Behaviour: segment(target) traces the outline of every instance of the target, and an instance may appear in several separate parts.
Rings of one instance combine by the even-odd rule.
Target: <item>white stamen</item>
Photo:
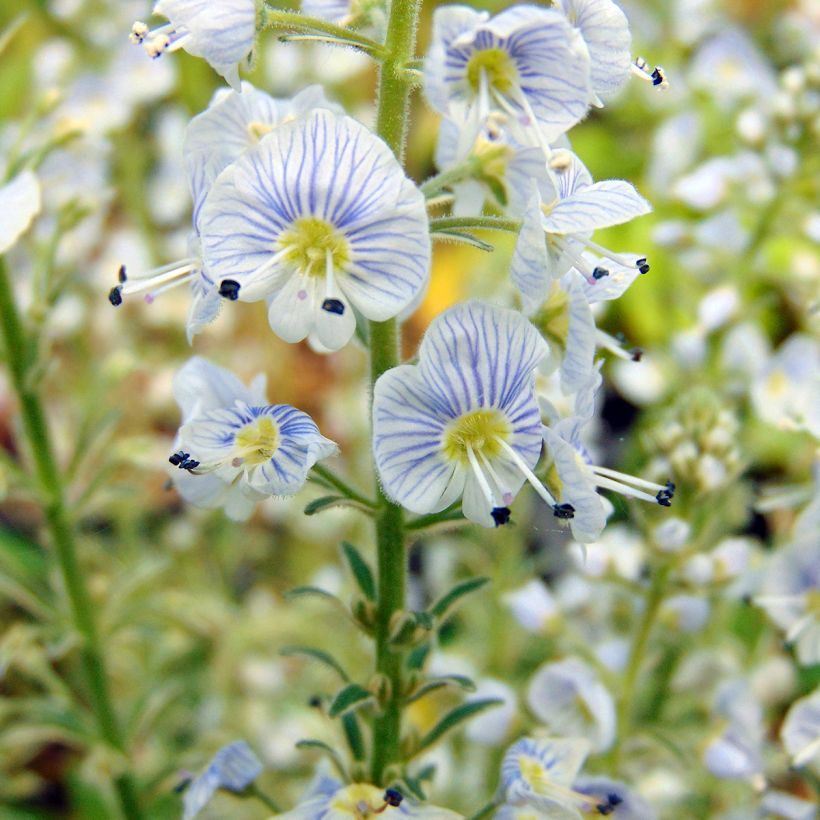
[[[466,443],[466,450],[469,461],[480,488],[491,508],[496,508],[500,506],[496,501],[486,477],[483,472],[476,456],[471,446]]]
[[[544,154],[546,160],[548,163],[552,155],[552,151],[541,130],[538,121],[526,96],[517,86],[515,86],[513,100],[521,105],[530,121],[530,125],[534,130],[537,142]],[[510,103],[498,89],[492,88],[493,95],[505,111],[516,121],[520,122],[520,115]]]
[[[607,259],[628,268],[637,268],[636,261],[615,253],[589,239],[582,240],[586,247],[597,252],[598,254]]]
[[[492,465],[490,459],[480,451],[478,455],[500,494],[502,501],[505,506],[509,506],[514,499],[514,495],[509,489],[505,489],[504,483]]]
[[[617,481],[600,476],[595,475],[595,482],[598,487],[612,490],[620,494],[653,503],[659,502],[656,497]]]
[[[333,265],[333,255],[331,249],[326,249],[326,299],[336,298],[335,297],[334,266]]]
[[[816,617],[814,612],[809,612],[800,618],[790,627],[785,636],[786,643],[791,644],[795,642],[813,623]]]
[[[596,329],[596,345],[604,349],[625,360],[631,361],[633,357],[631,353],[625,350],[620,342],[614,337],[599,329]]]
[[[179,284],[189,280],[199,264],[199,260],[190,258],[166,265],[142,275],[127,279],[120,287],[120,292],[123,296],[150,289],[151,290],[169,283]]]
[[[527,480],[543,500],[551,506],[556,506],[557,501],[549,492],[526,464],[517,452],[504,440],[499,437],[494,440],[500,444],[513,462],[521,471]]]
[[[604,467],[592,466],[591,469],[597,474],[619,480],[632,485],[657,492],[666,490],[666,486],[652,482],[627,474]]]

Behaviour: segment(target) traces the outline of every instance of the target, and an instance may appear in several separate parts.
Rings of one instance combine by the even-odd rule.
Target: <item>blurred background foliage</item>
[[[265,502],[248,525],[237,526],[218,513],[183,507],[163,469],[180,418],[171,393],[171,376],[192,353],[185,339],[186,294],[175,290],[151,306],[132,301],[115,312],[105,299],[121,262],[137,268],[163,264],[183,252],[189,205],[180,152],[183,128],[223,84],[205,63],[181,52],[153,63],[127,41],[131,20],[149,18],[149,3],[87,0],[16,0],[0,4],[0,110],[3,154],[67,139],[41,166],[54,230],[37,232],[12,268],[30,322],[42,325],[42,370],[50,418],[70,484],[71,513],[80,534],[81,554],[100,618],[119,712],[125,721],[152,818],[177,817],[179,772],[199,769],[219,745],[246,736],[270,768],[262,782],[286,804],[298,799],[316,760],[293,744],[306,735],[340,741],[311,699],[332,690],[328,671],[279,652],[290,644],[310,644],[335,651],[349,669],[369,674],[368,648],[358,632],[320,603],[284,600],[287,588],[313,582],[351,598],[354,589],[339,571],[338,542],[344,538],[371,552],[369,526],[347,510],[305,517],[301,508],[322,490],[310,488],[296,499]],[[741,189],[729,194],[744,241],[717,227],[704,259],[691,232],[703,214],[674,195],[673,181],[701,161],[735,151],[739,105],[696,83],[691,67],[702,38],[685,32],[712,13],[723,28],[742,27],[764,56],[772,76],[795,60],[795,32],[787,25],[796,5],[782,0],[623,3],[632,23],[636,53],[664,66],[672,87],[665,96],[638,82],[571,132],[572,145],[596,178],[626,177],[655,204],[654,214],[595,238],[615,250],[644,250],[653,269],[607,310],[598,325],[646,351],[643,362],[608,362],[601,446],[610,464],[638,472],[662,449],[657,433],[697,390],[735,417],[732,486],[719,492],[681,475],[687,511],[723,505],[711,544],[730,532],[752,534],[766,550],[791,526],[792,510],[753,512],[752,501],[763,485],[807,482],[815,451],[801,431],[776,429],[752,412],[746,392],[727,375],[722,342],[740,319],[758,325],[774,348],[797,329],[817,333],[818,259],[813,240],[797,229],[818,201],[816,131],[800,138],[798,170],[774,179],[775,191],[755,206]],[[0,818],[111,817],[113,809],[96,788],[116,762],[89,742],[92,721],[83,718],[65,601],[40,536],[41,514],[26,485],[13,401],[0,380],[0,570]],[[442,646],[473,673],[521,684],[543,660],[577,644],[572,621],[542,635],[522,631],[502,596],[535,576],[560,576],[565,532],[522,497],[514,529],[425,534],[411,549],[412,591],[419,604],[429,601],[456,576],[490,575],[494,592],[464,607],[443,634]],[[271,400],[301,407],[342,447],[339,470],[363,488],[370,484],[364,354],[354,346],[326,358],[273,337],[260,305],[240,305],[195,340],[194,352],[235,369],[244,380],[266,372]],[[261,36],[251,82],[281,97],[310,82],[322,82],[347,110],[369,123],[376,75],[364,57],[334,47],[282,43],[270,31]],[[504,286],[512,243],[506,237],[488,236],[497,253],[438,243],[430,292],[405,329],[408,356],[433,316],[469,295],[490,296]],[[457,739],[437,756],[436,802],[468,810],[473,792],[490,796],[501,748]],[[418,182],[432,173],[437,120],[416,94],[408,167]],[[703,773],[700,786],[669,817],[715,817],[741,786],[718,784]],[[775,645],[760,613],[735,600],[717,621],[732,628],[723,640]],[[704,331],[698,323],[705,295],[728,287],[737,302],[730,319]],[[658,128],[675,113],[696,112],[701,134],[690,143]],[[424,700],[410,715],[420,732],[429,727],[449,695]],[[212,817],[261,817],[258,806],[218,798]],[[634,510],[647,531],[661,521],[662,510]],[[711,76],[717,90],[733,82],[729,64]],[[522,711],[505,733],[509,740],[530,726]],[[426,46],[433,3],[427,3],[421,30],[420,54]],[[657,242],[660,229],[677,224],[680,240]],[[818,668],[804,670],[799,692],[820,680]],[[704,715],[694,705],[684,721],[691,734]],[[627,519],[627,504],[617,497],[613,523]],[[497,11],[505,3],[476,4]]]

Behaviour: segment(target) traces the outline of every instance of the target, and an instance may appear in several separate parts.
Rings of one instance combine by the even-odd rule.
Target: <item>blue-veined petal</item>
[[[550,233],[570,234],[594,230],[620,224],[650,212],[652,207],[635,189],[631,184],[622,180],[606,180],[586,187],[559,201],[544,218],[544,229]]]
[[[543,303],[548,297],[552,283],[550,266],[545,237],[541,222],[540,196],[536,192],[531,198],[523,219],[514,250],[510,270],[511,280],[521,294],[523,310],[526,315],[531,316]]]
[[[542,431],[545,446],[552,461],[557,481],[548,482],[549,486],[561,503],[570,503],[575,510],[575,516],[569,521],[573,537],[580,543],[591,543],[599,539],[606,523],[606,510],[601,496],[596,492],[594,484],[583,465],[579,461],[578,452],[549,427],[544,427]]]
[[[237,400],[250,405],[265,403],[265,378],[262,374],[248,387],[232,373],[224,368],[216,366],[203,357],[195,356],[188,360],[185,364],[174,376],[173,387],[174,397],[181,409],[184,421],[197,413],[219,408],[232,407]]]
[[[589,260],[591,268],[603,267],[608,274],[598,279],[585,277],[579,273],[576,277],[588,303],[593,304],[597,302],[613,300],[620,297],[634,282],[641,275],[637,263],[639,258],[638,254],[620,253],[619,258],[631,264],[620,264],[614,260],[603,259],[584,253],[583,258]]]
[[[154,7],[154,13],[165,17],[169,20],[182,47],[190,54],[203,58],[236,89],[240,89],[238,71],[238,65],[252,50],[256,35],[256,0],[221,0],[217,4],[210,0],[159,0]]]
[[[245,741],[236,741],[220,749],[215,755],[206,770],[190,784],[183,796],[184,811],[182,820],[192,820],[205,806],[217,791],[222,789],[235,793],[241,793],[263,772],[263,765]]]
[[[350,15],[350,10],[351,4],[350,0],[302,0],[301,6],[301,10],[304,15],[324,20],[337,24],[343,23]]]
[[[605,98],[615,93],[626,81],[630,74],[631,58],[630,54],[631,36],[627,19],[622,10],[611,0],[559,0],[561,7],[571,24],[578,29],[589,51],[591,88],[595,95]]]

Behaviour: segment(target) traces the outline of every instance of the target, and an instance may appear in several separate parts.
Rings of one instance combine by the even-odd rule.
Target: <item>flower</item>
[[[795,701],[788,710],[780,731],[780,735],[784,746],[791,757],[795,768],[811,764],[816,767],[820,764],[820,686],[810,694]]]
[[[258,500],[273,495],[293,495],[302,487],[313,464],[336,453],[337,445],[320,434],[316,425],[308,415],[288,405],[267,405],[264,395],[264,377],[259,377],[247,388],[233,374],[199,357],[193,357],[174,377],[174,393],[184,417],[175,444],[175,451],[168,461],[178,469],[174,472],[175,484],[182,497],[194,505],[209,508],[223,506],[228,516],[236,520],[246,520]]]
[[[245,790],[262,771],[263,766],[246,741],[236,741],[219,749],[204,772],[192,781],[185,791],[183,797],[184,811],[182,820],[192,820],[206,805],[217,791],[221,789],[238,794]]]
[[[547,352],[547,345],[532,325],[515,311],[471,301],[446,310],[431,323],[420,345],[417,365],[402,365],[385,372],[375,384],[373,406],[374,456],[385,494],[416,514],[441,511],[462,496],[462,511],[467,518],[488,527],[509,521],[509,507],[522,484],[528,480],[559,517],[572,517],[573,509],[559,505],[532,472],[541,452],[540,415],[534,392],[534,368]]]
[[[605,751],[612,745],[615,735],[615,705],[612,697],[590,666],[579,659],[571,657],[561,661],[546,663],[539,667],[530,682],[527,693],[527,703],[533,714],[548,727],[550,733],[564,737],[583,737],[589,740],[592,749],[599,753]]]
[[[559,11],[528,5],[513,6],[493,17],[465,6],[442,6],[434,12],[432,42],[424,67],[425,91],[433,109],[461,122],[471,122],[477,132],[494,110],[508,117],[509,126],[521,143],[542,145],[548,155],[548,145],[585,116],[590,95],[589,54],[583,44],[579,44],[568,21]]]
[[[605,811],[598,810],[598,814],[611,817],[615,820],[656,820],[656,814],[647,801],[641,796],[621,782],[606,777],[596,776],[583,776],[575,781],[573,785],[574,790],[590,796],[599,801],[598,805],[605,805]]]
[[[538,179],[518,177],[509,179],[514,189],[511,198],[512,210],[523,214],[524,218],[511,269],[512,280],[521,293],[526,313],[532,314],[548,297],[553,282],[573,267],[585,279],[591,297],[601,282],[613,277],[614,286],[609,286],[604,297],[593,297],[589,301],[617,298],[634,280],[636,272],[645,273],[650,270],[645,257],[629,254],[616,254],[592,241],[590,237],[595,230],[624,223],[651,211],[651,205],[625,180],[606,180],[595,183],[583,163],[570,150],[555,151]],[[585,249],[594,252],[600,257],[597,261],[583,255]]]
[[[193,297],[186,324],[189,341],[217,316],[223,301],[213,280],[204,268],[199,231],[200,214],[207,195],[218,175],[280,123],[303,115],[315,108],[338,108],[325,98],[320,86],[309,86],[290,99],[276,99],[256,89],[249,83],[243,81],[241,93],[224,89],[217,91],[206,110],[194,117],[186,128],[182,154],[193,199],[193,231],[189,239],[189,253],[187,257],[155,269],[135,274],[126,271],[124,265],[120,270],[120,283],[109,292],[111,304],[118,305],[131,294],[144,293],[144,298],[150,305],[160,293],[189,282]]]
[[[322,790],[316,790],[300,805],[290,811],[277,815],[280,820],[368,820],[385,817],[409,817],[421,820],[457,820],[463,816],[454,812],[434,806],[421,806],[405,799],[402,793],[394,788],[383,789],[366,783],[355,783],[346,785],[327,777],[323,779]]]
[[[302,0],[301,6],[301,10],[304,15],[324,20],[340,25],[346,25],[353,15],[351,13],[352,0]]]
[[[349,341],[356,327],[352,305],[366,317],[380,322],[395,316],[418,299],[427,286],[431,248],[424,199],[384,143],[352,118],[317,109],[303,118],[280,125],[220,174],[204,204],[201,222],[206,269],[226,298],[247,301],[267,300],[270,327],[284,340],[295,343],[309,335],[327,349],[337,350]]]
[[[41,210],[41,188],[37,177],[30,169],[21,172],[0,188],[0,213],[3,217],[0,221],[0,255],[9,250],[29,227]]]
[[[160,0],[154,6],[153,13],[167,18],[169,23],[152,30],[143,22],[136,22],[132,28],[131,41],[142,45],[149,56],[155,58],[167,51],[175,51],[182,48],[191,55],[204,58],[235,90],[240,91],[239,64],[248,57],[254,46],[256,35],[257,0],[221,0],[217,3],[206,0]]]
[[[550,817],[581,818],[580,809],[592,808],[595,798],[572,790],[571,786],[583,764],[589,751],[589,742],[583,738],[561,739],[538,739],[527,737],[518,741],[506,752],[501,765],[501,790],[507,804],[497,816],[504,817],[517,817],[515,807],[523,806],[541,811]]]

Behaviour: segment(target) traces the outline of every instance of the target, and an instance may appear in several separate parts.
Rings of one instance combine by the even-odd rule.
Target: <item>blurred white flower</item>
[[[41,187],[37,177],[31,170],[24,170],[0,188],[0,255],[9,250],[29,227],[41,210]]]
[[[810,694],[794,702],[790,708],[782,725],[780,734],[782,742],[792,759],[793,765],[797,767],[809,765],[815,768],[820,768],[820,686]]]

